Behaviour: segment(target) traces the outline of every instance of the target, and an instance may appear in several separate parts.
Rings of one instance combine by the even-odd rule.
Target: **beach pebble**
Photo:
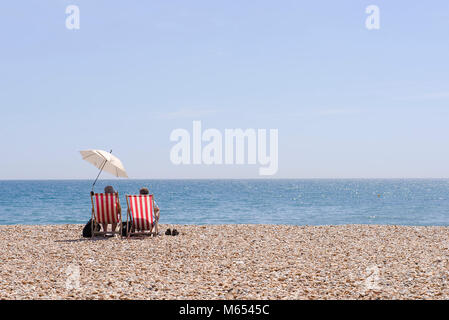
[[[418,227],[361,225],[323,226],[244,225],[209,225],[205,226],[181,225],[160,226],[160,230],[175,228],[181,233],[177,236],[135,239],[108,238],[86,239],[80,237],[83,225],[21,226],[0,226],[0,299],[264,299],[449,299],[449,256],[447,235],[449,227]]]

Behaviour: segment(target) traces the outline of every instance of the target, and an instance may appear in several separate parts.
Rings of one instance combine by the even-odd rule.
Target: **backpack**
[[[90,219],[84,227],[82,232],[82,236],[86,238],[88,237],[92,237],[92,219]],[[95,231],[100,231],[100,225],[96,224],[95,229]]]
[[[132,225],[131,221],[127,230],[127,226],[126,222],[123,222],[122,229],[122,236],[124,236],[124,237],[128,236],[128,232],[132,230]]]

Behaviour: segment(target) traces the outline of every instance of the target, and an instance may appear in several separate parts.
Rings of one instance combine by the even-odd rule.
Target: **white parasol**
[[[83,159],[97,167],[100,171],[98,175],[93,184],[92,189],[93,190],[95,184],[98,178],[102,171],[105,171],[117,177],[123,177],[127,178],[128,177],[125,169],[121,161],[116,156],[112,155],[112,150],[108,152],[101,150],[84,150],[80,152],[83,158]]]

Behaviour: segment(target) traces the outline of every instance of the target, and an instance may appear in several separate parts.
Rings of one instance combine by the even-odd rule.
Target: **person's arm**
[[[159,220],[159,216],[160,210],[158,206],[156,201],[154,199],[154,213],[157,220]]]
[[[116,193],[117,197],[117,211],[120,215],[121,213],[121,207],[118,197],[118,193]]]

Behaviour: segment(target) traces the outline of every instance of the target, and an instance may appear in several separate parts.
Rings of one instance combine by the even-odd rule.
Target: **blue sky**
[[[279,171],[273,178],[354,178],[449,177],[449,62],[449,1],[425,1],[346,0],[336,1],[195,1],[17,1],[0,2],[0,80],[1,136],[0,179],[94,178],[97,170],[82,160],[77,151],[85,149],[111,149],[123,162],[131,178],[258,178],[258,165],[185,165],[175,166],[170,162],[169,153],[174,143],[169,140],[170,133],[178,127],[192,131],[192,120],[201,120],[204,128],[258,128],[279,130]],[[365,29],[365,7],[373,4],[380,7],[380,30]],[[65,7],[71,3],[80,7],[80,30],[67,30]]]

